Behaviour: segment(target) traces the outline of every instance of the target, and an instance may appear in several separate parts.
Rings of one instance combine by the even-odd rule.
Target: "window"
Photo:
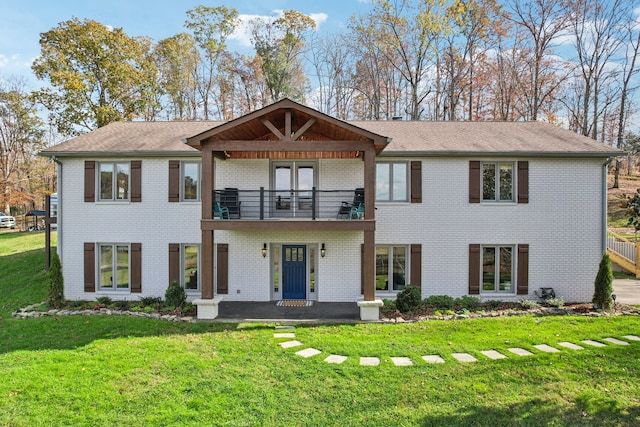
[[[199,271],[199,245],[185,244],[182,247],[182,285],[186,291],[195,291],[199,290],[198,269]]]
[[[99,200],[104,201],[125,200],[129,200],[130,176],[130,163],[126,162],[121,163],[117,162],[99,163]]]
[[[507,202],[511,202],[515,201],[514,194],[514,164],[510,162],[505,163],[499,162],[482,162],[482,201]]]
[[[200,201],[200,196],[199,184],[200,182],[200,162],[182,162],[181,181],[181,201]]]
[[[406,163],[380,162],[376,164],[376,201],[408,201],[408,168]]]
[[[376,246],[376,291],[399,291],[403,289],[406,283],[407,267],[407,246]]]
[[[130,285],[130,252],[130,248],[128,244],[98,244],[99,256],[99,288],[102,290],[129,290]]]
[[[482,246],[482,293],[511,293],[515,292],[515,288],[513,284],[513,258],[514,250],[513,246]]]

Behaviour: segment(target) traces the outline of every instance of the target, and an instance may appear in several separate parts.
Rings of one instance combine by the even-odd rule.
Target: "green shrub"
[[[471,312],[477,311],[480,306],[480,302],[479,298],[470,295],[466,295],[455,299],[454,304],[458,306],[462,309]]]
[[[157,297],[143,297],[139,300],[142,306],[154,306],[158,305],[161,301],[161,298]]]
[[[559,308],[563,306],[564,304],[564,299],[561,297],[557,298],[550,298],[545,301],[547,305],[548,305],[551,307]]]
[[[437,309],[442,310],[449,310],[453,308],[455,301],[453,297],[446,295],[432,295],[427,298],[426,301],[427,304]]]
[[[61,308],[64,301],[64,283],[60,261],[58,255],[54,252],[49,272],[48,302],[48,306],[52,308]]]
[[[391,314],[395,313],[397,309],[396,306],[396,302],[393,300],[387,299],[383,299],[383,306],[381,310],[383,314]]]
[[[420,308],[423,302],[420,289],[414,286],[409,284],[397,295],[396,302],[396,306],[399,311],[403,313],[413,312]]]
[[[488,300],[481,304],[487,309],[487,310],[492,311],[499,309],[503,304],[503,302],[498,300]]]
[[[518,302],[521,307],[525,309],[530,309],[537,308],[539,307],[539,303],[537,301],[533,300],[522,299],[518,301]]]
[[[109,296],[101,296],[97,298],[96,299],[96,300],[99,304],[107,306],[113,302]]]
[[[180,285],[178,281],[173,281],[166,290],[165,295],[165,300],[167,305],[171,305],[180,308],[183,306],[186,301],[186,294],[184,289]]]
[[[145,313],[151,313],[156,312],[156,309],[152,306],[145,306],[144,309]]]
[[[612,307],[613,303],[612,295],[613,291],[613,274],[609,255],[605,252],[602,257],[596,277],[594,294],[592,300],[593,304],[604,310],[608,310]]]

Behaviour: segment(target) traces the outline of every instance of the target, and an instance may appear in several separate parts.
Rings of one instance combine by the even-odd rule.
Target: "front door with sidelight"
[[[283,299],[306,299],[306,245],[283,245],[282,250],[282,283]]]

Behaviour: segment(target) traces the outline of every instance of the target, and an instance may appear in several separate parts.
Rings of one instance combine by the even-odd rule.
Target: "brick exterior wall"
[[[376,244],[403,245],[422,244],[422,295],[446,294],[456,297],[468,294],[468,244],[529,244],[529,298],[539,287],[553,287],[567,302],[591,300],[594,279],[602,251],[602,160],[512,159],[529,161],[529,204],[468,204],[468,175],[469,160],[496,160],[476,158],[422,158],[422,204],[377,202]],[[84,159],[63,159],[60,194],[61,211],[59,239],[67,299],[92,299],[105,293],[113,299],[135,299],[141,296],[163,296],[168,284],[168,243],[200,243],[200,203],[168,203],[168,158],[134,158],[117,160],[142,160],[142,203],[85,203],[83,197]],[[264,301],[272,299],[271,253],[264,259],[260,250],[263,244],[293,244],[326,245],[327,255],[323,259],[317,252],[316,299],[320,301],[354,301],[360,298],[360,245],[364,239],[360,232],[227,232],[217,231],[214,242],[229,244],[229,290],[225,300]],[[83,242],[125,243],[142,242],[142,294],[111,292],[84,293],[83,288]],[[216,161],[216,188],[231,187],[254,190],[269,186],[269,160]],[[319,160],[318,173],[320,189],[343,189],[363,186],[363,162],[359,160]],[[506,295],[481,295],[485,299],[519,299],[524,296]]]

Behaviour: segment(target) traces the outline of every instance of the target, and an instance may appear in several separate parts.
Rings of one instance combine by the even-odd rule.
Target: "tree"
[[[238,11],[234,8],[230,9],[224,6],[214,7],[198,6],[187,11],[186,27],[192,31],[196,43],[201,49],[203,60],[200,64],[197,83],[198,90],[202,104],[204,119],[208,120],[211,116],[210,105],[211,99],[214,95],[213,91],[218,70],[217,69],[220,59],[226,51],[226,40],[234,31],[238,23]]]
[[[592,302],[599,308],[603,310],[609,310],[613,304],[612,294],[613,292],[613,275],[611,263],[609,255],[605,252],[602,257],[599,267],[597,275],[595,279],[595,288]]]
[[[0,79],[0,205],[3,211],[10,212],[10,205],[24,205],[31,201],[30,192],[25,190],[24,182],[29,183],[28,175],[23,173],[25,163],[31,159],[44,144],[43,140],[44,132],[42,128],[43,124],[31,99],[30,94],[26,92],[24,84],[15,78],[5,82]]]
[[[306,83],[304,79],[300,81],[300,75],[304,76],[300,56],[305,40],[305,32],[316,28],[315,22],[309,17],[295,10],[287,10],[282,12],[282,16],[275,18],[258,18],[251,21],[250,25],[253,45],[257,55],[261,60],[261,67],[266,86],[269,92],[270,100],[274,102],[285,97],[290,97],[295,100],[302,101]]]
[[[169,118],[183,120],[197,118],[197,72],[200,61],[200,55],[195,44],[195,39],[190,34],[180,33],[176,35],[159,41],[155,47],[155,56],[159,74],[159,85],[168,98],[168,103],[166,107],[169,111]]]
[[[150,45],[145,39],[128,37],[121,28],[112,29],[93,20],[81,20],[73,18],[42,34],[40,40],[41,56],[35,60],[32,68],[38,79],[46,80],[51,87],[37,91],[37,99],[49,110],[52,120],[62,135],[74,135],[83,130],[92,130],[118,120],[130,120],[144,116],[150,97],[144,92],[155,85],[156,77],[154,66],[147,55]]]
[[[61,308],[64,301],[64,282],[60,260],[58,254],[54,251],[53,257],[48,275],[49,276],[48,297],[47,301],[50,308]]]

